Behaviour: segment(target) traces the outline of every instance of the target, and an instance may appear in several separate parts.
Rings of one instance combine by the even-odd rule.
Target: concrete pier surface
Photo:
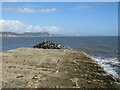
[[[2,52],[0,53],[2,56],[2,88],[79,88],[83,89],[92,88],[115,88],[119,89],[120,87],[120,82],[113,77],[109,74],[93,60],[92,59],[92,58],[83,52],[81,51],[72,50],[64,49],[47,49],[27,48],[16,48],[18,49]]]

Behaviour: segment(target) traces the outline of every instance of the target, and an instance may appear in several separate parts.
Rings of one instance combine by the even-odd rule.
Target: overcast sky
[[[55,33],[59,33],[67,35],[71,35],[90,36],[114,36],[118,34],[118,3],[116,2],[106,3],[104,2],[102,3],[98,2],[94,3],[90,2],[78,2],[75,3],[71,2],[55,2],[57,3],[49,2],[50,3],[46,2],[45,3],[39,2],[18,2],[10,3],[4,2],[2,8],[2,16],[3,16],[0,21],[0,24],[2,24],[2,30],[5,31],[11,31],[20,33],[27,32],[44,32]]]

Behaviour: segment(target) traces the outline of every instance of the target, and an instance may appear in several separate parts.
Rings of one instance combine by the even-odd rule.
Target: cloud
[[[58,33],[60,29],[56,26],[43,26],[37,25],[35,26],[26,24],[19,21],[11,20],[0,20],[0,30],[10,32],[15,32],[19,33],[28,32],[46,32],[54,34],[54,33]]]
[[[28,8],[7,8],[4,10],[6,10],[19,13],[32,13],[37,12],[35,10]]]
[[[53,8],[49,9],[43,9],[39,11],[43,13],[55,12],[56,10],[56,8]]]
[[[55,12],[56,10],[56,8],[50,8],[46,9],[36,10],[29,8],[4,8],[4,10],[10,11],[18,13],[46,13]]]
[[[83,6],[77,6],[70,9],[72,10],[77,10],[88,9],[92,7],[90,6],[85,5]]]

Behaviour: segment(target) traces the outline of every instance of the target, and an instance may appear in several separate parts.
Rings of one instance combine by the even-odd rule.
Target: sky
[[[119,0],[2,0],[2,2],[119,2]]]
[[[67,35],[86,36],[114,36],[118,35],[118,3],[116,2],[6,2],[2,3],[2,18],[0,18],[0,24],[2,25],[1,30],[5,31],[18,32],[16,33],[31,32],[48,32],[52,34],[62,34]]]

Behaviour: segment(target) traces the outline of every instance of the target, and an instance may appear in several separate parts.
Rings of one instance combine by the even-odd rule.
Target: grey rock
[[[41,43],[33,46],[33,48],[37,48],[48,49],[67,49],[69,48],[62,45],[58,44],[51,40],[49,41],[44,41]]]

